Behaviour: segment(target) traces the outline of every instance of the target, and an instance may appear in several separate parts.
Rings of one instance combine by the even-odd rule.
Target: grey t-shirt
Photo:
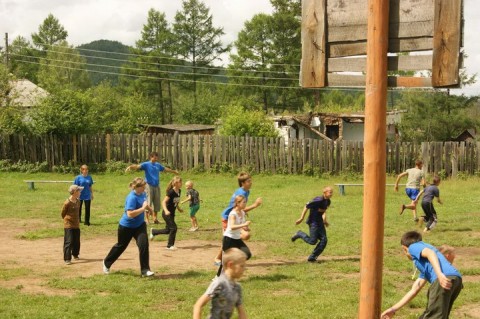
[[[435,185],[431,185],[425,188],[423,197],[422,202],[432,202],[434,198],[435,197],[439,197],[439,188]]]
[[[199,194],[196,190],[192,188],[187,190],[187,196],[191,196],[190,202],[189,205],[190,207],[196,205],[200,203]]]
[[[407,182],[406,184],[406,188],[419,189],[420,189],[420,185],[421,181],[424,177],[424,175],[423,171],[415,167],[416,168],[407,169],[406,171],[408,174]]]
[[[209,319],[227,319],[231,318],[235,307],[241,306],[243,302],[242,297],[242,292],[240,284],[236,282],[230,280],[224,275],[226,274],[222,274],[214,280],[207,289],[205,294],[212,298],[211,303],[211,308],[210,312]]]

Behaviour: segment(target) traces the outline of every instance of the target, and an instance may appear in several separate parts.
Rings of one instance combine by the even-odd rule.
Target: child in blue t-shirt
[[[397,311],[413,299],[424,286],[427,281],[431,284],[427,296],[427,306],[425,311],[420,318],[448,318],[454,302],[463,288],[461,275],[455,267],[453,267],[446,257],[433,246],[423,242],[421,234],[415,231],[410,231],[403,235],[401,241],[402,248],[407,257],[413,261],[420,273],[419,277],[413,285],[410,291],[406,294],[393,306],[382,313],[381,318],[386,319],[392,318]]]
[[[79,217],[80,222],[82,222],[82,207],[85,203],[85,214],[84,225],[90,226],[90,212],[91,202],[93,199],[93,190],[92,185],[93,187],[94,182],[92,178],[88,173],[88,166],[83,164],[80,168],[81,174],[76,177],[73,184],[78,186],[83,187],[79,199],[80,200]]]
[[[310,236],[300,230],[291,238],[292,242],[300,238],[310,245],[314,245],[317,244],[313,251],[307,260],[310,262],[315,262],[320,254],[323,252],[327,244],[327,236],[325,227],[329,226],[326,215],[326,211],[331,203],[330,199],[333,195],[333,191],[331,187],[325,187],[323,190],[323,195],[316,197],[306,204],[303,210],[300,218],[296,221],[296,225],[300,224],[304,220],[307,210],[311,210],[306,223],[309,225]]]

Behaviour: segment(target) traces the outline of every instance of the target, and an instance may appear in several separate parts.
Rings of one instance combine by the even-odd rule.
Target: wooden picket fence
[[[274,138],[197,135],[159,134],[121,134],[75,135],[57,136],[53,135],[37,136],[18,135],[0,135],[0,160],[35,162],[47,162],[49,166],[88,163],[103,163],[107,161],[119,161],[127,163],[137,163],[147,160],[151,151],[158,152],[161,163],[179,170],[188,170],[201,167],[212,169],[247,168],[255,172],[297,174],[309,171],[315,174],[349,172],[363,172],[363,142],[349,141],[334,142],[312,139],[289,139],[287,144],[283,138]],[[448,176],[455,176],[460,172],[467,174],[474,174],[479,171],[480,163],[479,149],[480,143],[450,142],[425,142],[420,144],[410,143],[387,143],[387,173],[398,173],[414,166],[415,159],[419,158],[423,159],[425,169],[429,172],[442,172]]]

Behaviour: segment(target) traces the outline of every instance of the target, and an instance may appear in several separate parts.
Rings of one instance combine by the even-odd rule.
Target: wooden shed
[[[149,124],[140,124],[146,133],[165,134],[173,134],[176,132],[181,135],[187,135],[191,134],[200,135],[213,135],[215,132],[215,125],[191,124],[167,124],[163,125]]]

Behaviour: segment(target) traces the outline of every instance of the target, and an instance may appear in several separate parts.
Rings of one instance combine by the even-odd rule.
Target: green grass
[[[307,231],[306,225],[295,226],[294,222],[299,216],[305,203],[313,197],[320,194],[324,186],[343,181],[341,177],[322,179],[301,176],[255,175],[250,200],[262,196],[264,205],[251,213],[253,235],[251,241],[263,244],[266,248],[260,257],[253,251],[254,259],[276,259],[286,261],[284,265],[268,265],[258,271],[259,267],[251,267],[242,281],[245,305],[250,318],[357,318],[358,302],[363,193],[362,187],[346,187],[346,196],[340,196],[336,188],[328,216],[331,225],[328,229],[328,245],[323,255],[327,259],[317,265],[303,262],[314,247],[299,242],[292,244],[289,237],[299,228]],[[155,317],[173,319],[191,317],[192,306],[209,284],[215,272],[193,269],[177,276],[157,280],[141,279],[136,270],[115,272],[108,276],[100,274],[90,277],[63,278],[61,270],[41,274],[48,288],[65,293],[47,295],[22,293],[22,284],[0,290],[0,318],[117,318],[121,316],[126,318]],[[15,236],[23,240],[35,240],[43,238],[61,238],[63,234],[60,212],[61,205],[67,196],[68,184],[36,184],[36,191],[28,191],[25,179],[73,180],[74,176],[48,173],[34,174],[12,173],[0,173],[0,201],[2,205],[0,218],[14,218],[34,227]],[[440,190],[444,205],[436,204],[439,220],[438,227],[424,238],[434,246],[446,243],[456,247],[480,247],[480,234],[478,228],[480,216],[480,180],[472,178],[467,180],[448,180],[441,183]],[[404,232],[415,228],[410,211],[398,216],[399,205],[407,200],[403,190],[396,194],[390,186],[386,195],[383,294],[383,309],[397,301],[411,286],[412,264],[402,254],[399,241]],[[95,196],[92,206],[92,227],[82,228],[82,240],[116,233],[129,183],[137,174],[120,175],[93,175]],[[216,175],[182,173],[183,180],[192,179],[203,200],[198,217],[200,226],[205,229],[218,229],[220,213],[237,187],[235,175]],[[29,275],[21,261],[11,264],[0,262],[0,281],[13,280]],[[469,282],[456,303],[456,308],[477,302],[480,298],[480,282]],[[411,304],[397,314],[396,318],[417,318],[426,303],[425,288]],[[185,239],[212,240],[218,241],[218,231],[190,233],[179,231],[177,241]],[[473,276],[480,275],[479,257],[471,256],[476,265],[465,267],[464,273]],[[177,221],[180,229],[189,229],[189,219],[179,214]],[[171,175],[162,176],[163,186]],[[393,183],[393,177],[388,177],[388,183]]]

